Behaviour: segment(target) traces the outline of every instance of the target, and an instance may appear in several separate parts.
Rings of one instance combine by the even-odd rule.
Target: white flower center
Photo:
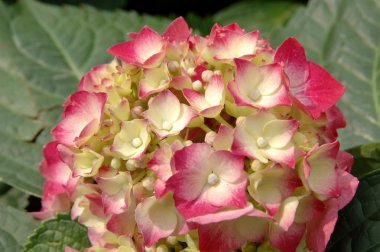
[[[207,180],[209,185],[213,186],[217,184],[219,182],[219,178],[216,174],[212,173],[211,172],[208,176],[208,179]]]
[[[113,169],[117,169],[120,168],[121,164],[121,160],[118,158],[113,158],[111,161],[111,166]]]
[[[259,148],[263,148],[267,146],[268,144],[267,140],[266,139],[262,137],[258,137],[257,140],[257,144]]]
[[[169,131],[173,128],[172,124],[166,121],[163,121],[162,125],[162,129]]]
[[[259,90],[256,89],[252,91],[249,96],[253,101],[256,101],[260,99],[261,98],[261,94]]]
[[[133,147],[137,148],[141,146],[142,145],[142,141],[141,138],[137,137],[133,139],[132,142]]]
[[[201,82],[202,81],[197,80],[193,82],[192,85],[192,86],[195,91],[199,91],[201,90],[203,86]]]

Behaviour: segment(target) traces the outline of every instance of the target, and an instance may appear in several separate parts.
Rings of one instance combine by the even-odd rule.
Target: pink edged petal
[[[178,43],[187,41],[191,33],[191,31],[183,17],[179,17],[174,20],[173,20],[162,34],[162,38],[166,39],[170,42],[174,42]]]
[[[262,151],[266,157],[276,162],[284,165],[288,167],[293,168],[295,167],[295,148],[292,144],[288,144],[287,146],[278,149],[274,148],[263,149]]]
[[[149,103],[149,108],[143,115],[150,123],[154,132],[161,138],[172,135],[178,134],[181,130],[185,128],[192,118],[194,118],[196,115],[189,106],[180,103],[178,99],[172,92],[168,90],[164,90],[158,95],[150,99]]]
[[[351,166],[353,165],[354,159],[353,155],[350,154],[350,153],[343,151],[339,151],[337,157],[337,165],[339,170],[341,170],[349,172],[351,171]]]
[[[311,194],[309,195],[303,196],[299,201],[295,218],[295,222],[300,223],[307,223],[315,219],[318,219],[324,211],[325,209],[325,205],[322,201],[318,200]]]
[[[161,62],[165,55],[165,44],[163,40],[159,34],[149,28],[150,27],[144,26],[140,32],[132,36],[133,41],[129,41],[119,44],[117,44],[108,49],[107,52],[121,59],[127,63],[133,65],[148,68],[152,68],[158,66]]]
[[[220,151],[214,152],[210,146],[203,144],[194,144],[177,151],[174,156],[174,163],[177,173],[170,178],[167,182],[167,187],[173,191],[176,205],[181,214],[188,218],[214,212],[222,207],[227,206],[244,207],[247,201],[245,194],[246,180],[246,176],[243,170],[243,163],[241,157],[237,157],[225,151]],[[232,170],[226,169],[222,166],[226,166]],[[189,192],[188,188],[193,188]]]
[[[327,110],[335,104],[344,93],[344,86],[332,77],[328,72],[318,65],[312,62],[309,62],[310,71],[310,75],[308,79],[305,84],[299,87],[291,88],[290,89],[291,94],[300,102],[301,108],[313,118],[318,118],[321,114],[323,112]]]
[[[284,70],[289,79],[291,87],[296,87],[303,84],[309,76],[309,67],[308,67],[305,53],[304,49],[295,38],[290,37],[283,42],[277,49],[274,56],[274,62],[284,63]]]
[[[221,221],[232,220],[240,217],[244,215],[248,215],[250,214],[254,216],[262,217],[266,217],[265,213],[260,212],[254,208],[252,204],[248,203],[244,208],[238,208],[236,209],[234,208],[223,210],[213,213],[203,215],[190,218],[186,221],[193,223],[196,223],[202,225],[221,222]],[[263,214],[262,216],[259,214]]]
[[[262,241],[268,229],[268,218],[265,214],[253,209],[252,204],[242,209],[235,209],[223,211],[208,215],[197,217],[189,220],[202,225],[198,226],[199,245],[200,251],[229,251],[240,247],[247,241],[258,242]]]
[[[170,189],[175,191],[174,198],[178,197],[183,199],[189,201],[196,199],[202,191],[202,190],[207,179],[207,176],[210,171],[205,168],[204,164],[204,160],[207,160],[212,151],[211,147],[206,144],[193,144],[176,152],[173,157],[174,162],[174,166],[177,171],[181,171],[181,173],[178,173],[173,176],[167,181],[167,185]],[[192,188],[189,192],[188,188]],[[200,178],[203,178],[203,182]]]
[[[42,209],[37,212],[31,212],[30,214],[35,218],[41,220],[52,218],[58,213],[64,213],[70,210],[71,204],[70,199],[65,189],[60,185],[50,181],[46,180],[44,183],[43,190],[42,201],[41,199]]]
[[[279,105],[290,105],[291,101],[289,100],[286,88],[282,83],[282,69],[281,65],[277,63],[266,65],[259,67],[248,61],[239,59],[235,59],[236,73],[236,78],[235,82],[230,82],[228,87],[235,101],[239,105],[246,105],[258,108],[268,108]]]
[[[156,150],[153,155],[152,159],[148,163],[148,169],[152,170],[157,176],[157,180],[155,182],[154,188],[155,196],[158,198],[162,197],[168,190],[166,187],[166,181],[173,175],[175,171],[171,164],[172,157],[176,151],[181,149],[184,147],[182,143],[176,140],[171,145],[167,144],[163,144],[160,149]]]
[[[346,122],[342,113],[338,106],[334,105],[328,109],[325,113],[326,119],[327,119],[327,123],[326,128],[324,134],[325,134],[326,142],[332,142],[336,140],[338,136],[338,134],[337,130],[341,128],[345,128],[346,126]]]
[[[43,154],[45,159],[40,165],[40,171],[42,175],[45,179],[65,187],[71,177],[72,173],[70,167],[65,163],[61,159],[59,153],[57,149],[58,142],[50,142],[44,146],[43,150]]]
[[[189,102],[191,106],[195,107],[198,111],[201,111],[206,109],[210,107],[210,104],[208,104],[204,96],[204,95],[201,94],[193,90],[189,89],[183,89],[182,92],[187,101]]]
[[[106,225],[107,229],[112,232],[118,235],[126,235],[130,237],[132,237],[134,233],[136,224],[135,219],[134,209],[133,209],[120,214],[115,214],[111,215],[111,217],[108,221]]]
[[[210,186],[205,187],[201,197],[200,196],[199,201],[204,201],[209,204],[215,207],[222,207],[227,206],[244,207],[247,202],[246,193],[245,195],[246,187],[246,180],[245,176],[241,179],[240,183],[236,183],[232,184],[227,182],[223,180],[222,176],[219,176],[221,180],[218,185],[209,187]]]
[[[200,115],[207,118],[213,118],[219,115],[222,110],[223,110],[224,106],[223,105],[219,105],[217,106],[213,106],[203,110],[199,112]]]
[[[149,162],[148,161],[148,166],[147,168],[155,172],[158,177],[159,178],[165,181],[170,178],[173,174],[174,170],[171,165],[171,161],[173,156],[175,152],[183,148],[184,147],[182,143],[180,141],[176,140],[170,145],[166,143],[163,144],[159,149],[154,152],[153,156]]]
[[[270,229],[269,236],[269,240],[271,245],[276,248],[280,250],[282,252],[295,252],[304,234],[305,230],[305,225],[303,224],[299,224],[295,223],[286,231],[285,231],[280,227],[276,225],[272,225]]]
[[[213,172],[219,176],[223,180],[229,183],[239,183],[243,180],[246,180],[246,175],[244,171],[244,162],[243,158],[232,154],[231,152],[223,150],[217,151],[211,154],[206,162],[209,162],[209,166],[212,167]]]
[[[267,139],[269,145],[272,147],[280,149],[288,145],[296,131],[297,131],[298,127],[299,124],[297,120],[274,120],[269,122],[264,126],[263,131],[263,137]]]
[[[70,96],[65,103],[65,108],[62,114],[62,121],[51,131],[56,141],[71,146],[81,146],[98,131],[102,119],[104,106],[108,96],[104,93],[90,93],[86,91],[78,91]]]
[[[322,200],[331,197],[336,197],[339,193],[338,179],[337,175],[336,166],[336,160],[337,154],[339,150],[339,142],[335,142],[331,143],[325,144],[317,148],[314,148],[308,153],[306,158],[304,159],[302,169],[300,169],[300,177],[304,180],[304,184],[319,196]]]
[[[231,148],[232,153],[239,155],[246,156],[257,159],[261,162],[263,163],[267,163],[268,159],[267,158],[257,146],[257,144],[253,141],[257,141],[256,140],[251,138],[253,137],[243,128],[238,126],[234,131],[233,140]]]
[[[180,107],[180,114],[178,120],[173,123],[173,127],[172,131],[177,132],[179,132],[186,127],[191,120],[192,119],[195,117],[196,117],[196,115],[192,109],[188,106],[184,104],[181,104]]]
[[[347,172],[342,170],[339,170],[337,174],[338,176],[338,181],[340,192],[340,194],[337,199],[339,210],[343,208],[345,206],[351,201],[355,194],[359,183],[358,179]]]
[[[218,206],[215,206],[211,204],[207,201],[207,198],[203,199],[197,199],[189,201],[188,200],[184,200],[174,195],[175,203],[176,207],[181,214],[182,215],[183,215],[186,220],[193,217],[210,213],[214,213],[215,212],[222,207]]]
[[[224,125],[221,125],[219,128],[218,133],[217,133],[213,142],[213,148],[216,150],[230,150],[233,140],[233,129],[230,128]]]
[[[255,51],[259,32],[257,31],[246,33],[242,30],[235,23],[235,29],[230,26],[221,27],[219,26],[214,26],[211,32],[210,37],[211,44],[210,48],[212,53],[213,58],[219,61],[227,62],[231,62],[235,58],[240,58],[246,56],[253,55]]]
[[[223,84],[222,76],[218,74],[213,74],[205,90],[205,99],[207,103],[211,106],[215,106],[220,105],[223,103],[224,97],[224,82]]]
[[[279,227],[284,231],[286,231],[292,226],[295,221],[296,213],[299,203],[299,201],[298,197],[292,196],[286,199],[282,202],[280,207],[278,211],[275,216],[276,224]]]
[[[144,69],[144,78],[140,80],[139,84],[138,93],[139,98],[142,99],[149,95],[160,92],[168,87],[170,82],[168,70],[167,71],[166,65],[164,65],[158,68],[148,69]]]
[[[308,248],[315,252],[324,252],[331,235],[334,229],[338,216],[339,206],[338,202],[334,199],[333,199],[326,202],[325,212],[323,213],[321,217],[312,221],[307,224],[307,228],[306,243]]]
[[[294,170],[289,168],[285,168],[278,166],[273,167],[258,171],[249,176],[250,184],[248,190],[251,196],[268,210],[268,213],[273,216],[277,211],[280,205],[283,200],[291,195],[297,187],[301,186],[302,184]]]
[[[152,246],[157,241],[161,238],[167,237],[173,233],[177,229],[178,221],[177,212],[174,205],[168,196],[167,196],[159,200],[155,199],[155,197],[150,197],[143,200],[137,207],[135,212],[135,216],[137,224],[144,237],[144,241],[146,246]]]

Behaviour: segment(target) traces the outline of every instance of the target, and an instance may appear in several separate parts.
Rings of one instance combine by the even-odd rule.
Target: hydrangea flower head
[[[45,179],[41,211],[33,215],[44,220],[58,213],[70,211],[72,217],[88,228],[88,235],[92,245],[86,252],[121,251],[225,251],[254,248],[260,251],[309,251],[320,252],[324,251],[337,219],[337,214],[354,196],[359,181],[349,173],[353,158],[347,153],[339,150],[337,130],[345,126],[345,121],[336,103],[343,94],[344,87],[316,63],[307,60],[302,46],[293,38],[286,39],[275,51],[256,31],[247,32],[235,24],[225,26],[215,25],[207,37],[191,36],[191,30],[183,18],[178,18],[161,34],[145,26],[139,32],[130,34],[130,40],[110,47],[107,51],[115,57],[110,63],[94,67],[80,81],[78,91],[71,95],[64,104],[62,119],[52,131],[53,140],[44,147],[40,170]]]

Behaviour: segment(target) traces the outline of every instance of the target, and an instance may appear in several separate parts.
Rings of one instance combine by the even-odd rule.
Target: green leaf
[[[380,143],[369,143],[371,144],[367,144],[356,147],[349,150],[348,150],[354,157],[354,163],[351,170],[351,173],[355,176],[359,178],[363,177],[367,174],[378,169],[380,169]]]
[[[87,237],[87,228],[76,221],[71,220],[69,215],[59,215],[54,219],[43,222],[39,228],[29,237],[29,241],[23,248],[24,252],[58,251],[63,251],[66,246],[79,250],[83,250],[83,249],[91,246],[91,245]]]
[[[28,203],[28,198],[29,196],[25,193],[14,188],[11,188],[5,193],[0,196],[0,206],[4,207],[9,206],[13,207],[17,209],[25,209],[27,206],[29,202]]]
[[[50,137],[49,131],[59,119],[61,110],[61,105],[67,96],[75,91],[82,75],[96,65],[108,62],[112,59],[105,51],[108,47],[125,39],[128,32],[137,31],[144,25],[148,25],[161,32],[169,22],[165,19],[158,19],[143,15],[138,15],[134,12],[112,11],[100,11],[88,6],[75,7],[71,6],[58,7],[45,4],[32,0],[25,0],[9,6],[0,1],[0,139],[0,180],[21,190],[37,196],[41,196],[42,178],[38,171],[38,164],[42,157],[41,152],[42,146]]]
[[[326,251],[352,252],[363,251],[370,251],[374,252],[379,251],[380,247],[380,170],[377,170],[367,175],[360,181],[358,189],[354,198],[344,209],[339,212],[339,218],[329,244]]]
[[[292,1],[286,0],[274,1],[258,0],[256,1],[243,1],[232,5],[222,10],[215,14],[213,20],[223,25],[237,22],[240,26],[248,31],[259,29],[262,37],[269,38],[275,33],[276,33],[278,29],[283,27],[287,21],[302,4]]]
[[[34,229],[38,226],[38,222],[34,220],[23,212],[13,208],[9,207],[0,207],[0,251],[7,252],[11,252],[20,251],[21,247],[27,240],[28,235],[32,233]]]
[[[326,68],[331,74],[345,85],[346,93],[339,103],[347,122],[347,128],[340,132],[340,139],[343,148],[350,148],[364,143],[380,141],[380,24],[380,2],[376,0],[311,0],[306,8],[299,10],[289,22],[288,26],[281,32],[276,35],[277,45],[288,36],[295,36],[305,48],[309,58]]]

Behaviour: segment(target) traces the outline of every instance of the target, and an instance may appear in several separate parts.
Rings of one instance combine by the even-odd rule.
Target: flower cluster
[[[137,33],[130,33],[130,41],[114,45],[107,51],[116,57],[111,63],[96,66],[81,79],[78,90],[65,101],[61,122],[52,130],[53,140],[44,147],[40,170],[45,179],[42,211],[33,214],[38,218],[47,219],[60,212],[70,211],[72,217],[88,228],[88,236],[93,246],[85,251],[230,251],[236,249],[247,251],[306,251],[323,252],[335,225],[338,211],[352,199],[358,184],[357,179],[349,174],[353,156],[340,150],[336,130],[345,126],[344,118],[335,104],[344,92],[343,86],[318,65],[306,59],[304,50],[295,38],[288,38],[275,51],[256,31],[246,32],[236,24],[222,27],[216,23],[207,37],[191,36],[191,31],[182,17],[172,22],[161,35],[146,26]]]

